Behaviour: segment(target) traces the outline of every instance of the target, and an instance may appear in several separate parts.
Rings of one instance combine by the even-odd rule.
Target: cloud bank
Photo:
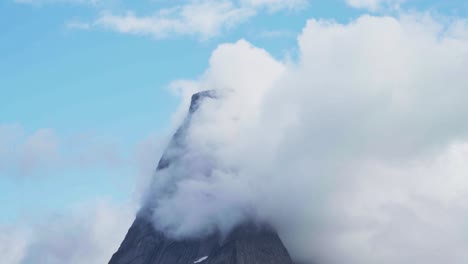
[[[299,59],[294,62],[277,60],[265,51],[243,40],[230,44],[222,44],[213,52],[208,69],[199,79],[176,81],[171,85],[185,96],[195,91],[215,89],[219,91],[219,99],[207,99],[193,116],[183,156],[170,167],[155,174],[150,202],[156,205],[153,217],[155,225],[174,237],[190,237],[218,230],[225,232],[242,221],[254,221],[275,226],[295,258],[320,263],[450,263],[459,264],[468,262],[466,232],[468,225],[468,181],[466,177],[468,152],[468,107],[466,103],[468,78],[466,71],[468,64],[468,26],[466,21],[456,20],[449,24],[443,24],[429,15],[412,14],[395,17],[363,16],[347,24],[311,19],[298,37]]]

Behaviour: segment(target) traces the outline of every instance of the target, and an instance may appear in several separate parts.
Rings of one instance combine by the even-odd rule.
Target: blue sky
[[[210,54],[219,43],[235,41],[244,38],[267,49],[278,58],[283,58],[288,54],[294,56],[296,37],[309,17],[324,17],[346,22],[361,13],[338,1],[318,1],[298,10],[265,11],[240,24],[209,37],[201,39],[197,36],[169,36],[160,40],[150,36],[124,34],[100,28],[79,29],[66,26],[72,21],[92,21],[103,10],[133,10],[143,15],[152,13],[168,3],[141,2],[137,4],[115,3],[96,5],[63,1],[42,1],[27,3],[3,0],[0,4],[0,63],[2,95],[0,99],[0,124],[19,126],[27,138],[39,130],[44,128],[53,130],[56,137],[67,139],[84,133],[118,145],[125,157],[132,147],[152,134],[165,134],[170,127],[171,115],[179,104],[179,100],[166,86],[173,80],[184,78],[193,78],[201,74],[207,66]],[[135,179],[130,168],[127,173],[110,168],[81,168],[76,166],[69,169],[32,170],[22,174],[18,169],[0,171],[0,199],[8,205],[0,214],[0,222],[12,222],[27,213],[37,214],[45,210],[62,210],[73,204],[99,196],[107,196],[113,199],[130,199]],[[128,184],[122,186],[114,183],[116,178]],[[69,191],[70,186],[74,186],[74,191]]]
[[[130,10],[141,16],[149,16],[160,9],[184,4],[183,1],[139,1],[131,4],[123,1],[99,1],[95,4],[84,1],[5,1],[0,2],[0,88],[2,92],[0,99],[0,125],[19,125],[27,137],[41,129],[52,129],[58,138],[70,138],[82,134],[89,134],[117,145],[124,156],[129,154],[131,148],[150,135],[167,133],[172,115],[180,100],[166,87],[173,80],[184,78],[194,78],[202,73],[207,66],[210,53],[220,43],[231,42],[244,38],[256,45],[264,48],[278,58],[295,57],[296,37],[308,18],[323,18],[345,23],[370,10],[357,9],[340,0],[307,2],[305,6],[291,9],[267,10],[264,6],[246,20],[208,36],[178,34],[174,31],[162,38],[144,34],[121,33],[107,28],[89,26],[103,11],[124,14]],[[85,168],[75,167],[70,169],[32,170],[23,175],[17,169],[0,171],[0,199],[8,205],[0,214],[0,222],[11,222],[27,212],[38,213],[44,209],[61,210],[72,204],[98,196],[106,196],[117,199],[130,198],[134,179],[131,168],[124,172],[110,168]],[[402,4],[409,10],[427,10],[444,15],[464,16],[468,11],[467,3],[461,0],[443,1],[414,1]],[[397,12],[383,7],[375,12],[382,14]],[[116,174],[124,174],[117,177],[127,185],[115,184]],[[90,28],[75,28],[71,23],[83,24]],[[76,186],[76,192],[67,191],[70,185]]]
[[[254,45],[265,49],[278,60],[295,59],[297,55],[297,37],[308,19],[331,19],[344,24],[366,13],[396,16],[403,12],[428,12],[447,19],[466,18],[468,14],[468,1],[462,0],[353,1],[337,0],[289,1],[208,1],[210,6],[221,2],[226,4],[213,12],[227,12],[219,17],[210,18],[197,13],[184,14],[184,7],[204,2],[150,0],[134,1],[104,0],[1,0],[0,5],[0,199],[2,206],[0,213],[0,225],[10,225],[28,218],[46,218],[50,215],[66,213],[77,205],[101,199],[124,203],[135,199],[141,172],[138,159],[147,152],[155,167],[158,160],[157,154],[163,137],[172,131],[172,118],[181,100],[168,86],[172,81],[180,79],[195,79],[207,69],[212,51],[220,44],[245,39]],[[191,16],[197,16],[195,25],[186,25]],[[172,25],[166,27],[162,21]]]

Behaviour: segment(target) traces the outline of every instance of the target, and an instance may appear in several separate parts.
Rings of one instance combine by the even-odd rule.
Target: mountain
[[[187,264],[191,263],[210,264],[287,264],[293,263],[286,249],[278,235],[273,229],[266,226],[260,226],[249,223],[245,223],[236,227],[228,235],[214,234],[194,239],[176,240],[166,236],[163,232],[156,230],[151,220],[152,204],[147,202],[141,209],[118,250],[112,257],[109,264]],[[174,150],[183,150],[185,134],[190,127],[191,118],[205,98],[216,98],[216,94],[212,90],[193,94],[188,116],[183,124],[174,135],[168,147],[172,151],[166,151],[157,166],[157,170],[164,170],[177,160],[180,152]]]

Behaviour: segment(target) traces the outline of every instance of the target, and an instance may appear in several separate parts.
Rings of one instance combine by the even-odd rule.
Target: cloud
[[[4,124],[5,125],[0,125],[0,171],[4,170],[8,170],[12,168],[22,173],[28,173],[32,171],[52,165],[59,159],[58,146],[58,139],[52,129],[40,129],[30,135],[25,136],[25,132],[21,126]]]
[[[134,170],[139,175],[151,175],[150,166],[153,170],[159,154],[167,139],[164,134],[149,137],[126,148],[124,142],[105,136],[89,133],[79,133],[66,137],[57,134],[52,128],[42,128],[32,132],[27,131],[19,124],[0,124],[0,175],[21,176],[31,176],[53,171],[68,169],[78,170],[83,169],[118,169],[129,168]]]
[[[297,34],[296,32],[285,30],[263,30],[265,31],[260,31],[256,36],[260,38],[270,39],[281,38],[285,39],[290,38],[295,38]]]
[[[202,38],[208,38],[218,34],[224,29],[232,27],[244,21],[255,14],[255,10],[241,7],[236,7],[231,1],[222,1],[207,0],[203,1],[193,1],[187,4],[159,10],[155,15],[144,17],[138,17],[130,11],[124,15],[116,15],[105,12],[96,20],[95,24],[99,26],[119,32],[140,35],[148,35],[157,38],[165,38],[174,35],[181,35],[196,36]]]
[[[2,256],[2,261],[6,264],[17,264],[21,263],[22,257],[23,259],[24,250],[27,246],[27,242],[28,236],[26,232],[18,230],[14,230],[10,227],[0,227],[0,252]]]
[[[69,264],[94,263],[106,263],[117,249],[124,237],[134,217],[135,209],[130,206],[115,205],[104,201],[98,201],[92,204],[83,205],[73,209],[73,213],[66,215],[55,215],[31,224],[24,228],[17,226],[13,228],[2,227],[0,238],[0,252],[2,252],[2,263],[9,264],[53,264],[65,263]]]
[[[295,10],[305,7],[308,3],[308,0],[291,0],[287,1],[281,0],[240,0],[241,5],[249,6],[257,8],[266,8],[270,10],[271,11],[276,11],[284,9]]]
[[[385,7],[396,10],[397,9],[399,9],[400,4],[401,4],[406,1],[404,0],[346,0],[346,3],[352,7],[356,8],[365,9],[366,9],[370,11],[377,11]]]
[[[26,171],[34,170],[40,166],[47,166],[51,163],[58,159],[58,140],[54,132],[50,129],[40,129],[28,137],[18,149],[19,161],[19,166]]]
[[[150,15],[138,15],[131,11],[119,14],[111,11],[103,11],[94,22],[78,23],[72,21],[67,24],[69,28],[82,29],[88,29],[92,27],[102,28],[126,34],[150,36],[159,39],[169,38],[179,36],[192,36],[204,40],[214,37],[247,21],[265,10],[269,12],[277,12],[283,10],[297,10],[306,6],[308,1],[304,0],[283,1],[273,0],[243,0],[239,1],[225,0],[191,0],[189,1],[182,1],[167,8],[160,9]]]
[[[458,20],[445,24],[428,15],[413,14],[396,17],[363,16],[346,24],[340,24],[333,21],[310,19],[298,38],[299,58],[295,62],[275,60],[267,51],[253,46],[244,40],[219,46],[211,55],[209,67],[197,80],[178,80],[171,85],[183,95],[199,90],[213,89],[218,91],[218,99],[207,99],[193,116],[184,148],[181,157],[155,176],[148,202],[155,205],[154,216],[156,226],[174,237],[189,237],[219,230],[225,232],[242,221],[266,222],[276,227],[296,259],[326,263],[433,263],[448,262],[456,264],[468,262],[467,243],[463,235],[468,227],[468,181],[466,177],[468,152],[468,125],[461,120],[468,120],[467,89],[468,43],[466,21]]]
[[[89,30],[91,28],[91,24],[86,22],[73,21],[69,21],[71,22],[66,23],[66,27],[69,29],[87,30]]]
[[[161,136],[152,136],[137,143],[137,146],[128,148],[128,157],[122,160],[123,150],[120,145],[115,145],[105,138],[90,134],[78,134],[69,138],[61,137],[51,129],[41,129],[31,132],[26,131],[21,125],[14,124],[8,125],[0,125],[0,177],[28,177],[46,174],[64,169],[75,171],[82,169],[105,168],[109,170],[129,167],[133,169],[138,186],[129,204],[118,204],[102,199],[96,199],[91,202],[72,206],[64,212],[43,214],[39,217],[26,214],[25,218],[19,217],[15,224],[9,225],[0,225],[0,251],[2,263],[9,264],[18,264],[91,263],[107,263],[122,241],[135,215],[136,209],[134,200],[140,200],[148,179],[152,173],[161,148],[165,141]],[[27,180],[42,180],[37,178],[28,178]]]
[[[90,136],[84,135],[78,136],[70,140],[59,137],[54,130],[47,128],[39,129],[31,133],[27,133],[20,125],[6,125],[0,125],[0,172],[7,172],[9,174],[32,175],[39,171],[68,167],[79,168],[98,166],[114,167],[113,166],[123,162],[121,156],[122,152],[118,150],[116,146],[107,141],[97,141]]]

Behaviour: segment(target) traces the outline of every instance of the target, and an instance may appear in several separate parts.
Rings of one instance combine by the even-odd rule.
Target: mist
[[[168,168],[155,173],[146,203],[155,204],[153,216],[155,226],[175,238],[195,237],[214,232],[226,233],[237,224],[248,222],[271,225],[276,229],[295,259],[320,263],[403,263],[467,263],[468,259],[468,162],[468,105],[466,99],[468,95],[468,23],[464,20],[445,21],[428,14],[412,14],[389,17],[363,16],[346,24],[323,20],[309,20],[297,39],[299,56],[296,60],[278,59],[245,40],[220,45],[213,51],[208,68],[198,79],[174,81],[170,86],[182,96],[182,104],[175,115],[175,119],[182,121],[193,93],[206,90],[214,90],[217,98],[207,98],[191,116],[183,155]]]

